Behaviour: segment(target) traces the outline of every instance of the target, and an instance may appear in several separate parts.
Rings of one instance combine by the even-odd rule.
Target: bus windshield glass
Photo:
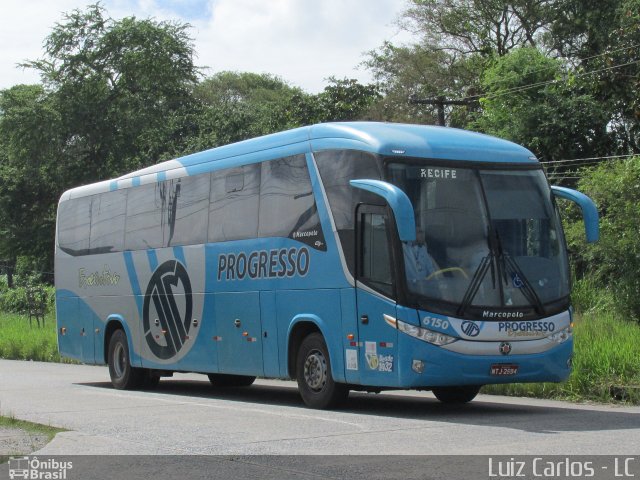
[[[568,306],[569,280],[565,247],[558,214],[552,202],[550,189],[542,170],[462,168],[424,165],[393,160],[386,165],[387,180],[401,188],[410,198],[416,214],[416,241],[402,243],[407,291],[418,303],[431,311],[463,317],[477,315],[479,309],[485,312],[483,318],[505,318],[504,313],[492,314],[497,311],[514,311],[514,317],[521,316],[517,311],[527,311],[527,317],[548,315],[560,305],[564,308]]]

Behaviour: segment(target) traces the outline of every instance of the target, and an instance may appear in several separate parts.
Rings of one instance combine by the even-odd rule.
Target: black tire
[[[253,384],[256,378],[255,376],[230,375],[226,374],[209,374],[208,377],[213,386],[220,387],[247,387]]]
[[[331,373],[331,365],[327,347],[323,337],[320,333],[313,333],[304,338],[297,354],[296,367],[296,377],[300,394],[305,404],[309,407],[317,409],[330,409],[340,405],[348,398],[349,390],[346,385],[334,382]]]
[[[108,366],[112,384],[116,389],[123,390],[128,390],[140,388],[143,384],[145,377],[145,371],[131,366],[130,357],[126,335],[123,330],[116,330],[110,339],[108,351]]]
[[[471,385],[467,386],[461,386],[443,387],[433,388],[432,392],[440,402],[447,404],[461,404],[470,402],[476,397],[481,387],[477,385]]]

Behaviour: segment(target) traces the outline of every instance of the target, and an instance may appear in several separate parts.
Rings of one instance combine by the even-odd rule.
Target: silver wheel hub
[[[315,350],[308,355],[304,364],[304,378],[307,385],[314,391],[319,391],[323,389],[327,380],[327,364],[326,359],[322,352]]]
[[[126,369],[126,356],[124,347],[121,343],[117,343],[114,349],[114,372],[117,378],[121,378],[124,376]]]

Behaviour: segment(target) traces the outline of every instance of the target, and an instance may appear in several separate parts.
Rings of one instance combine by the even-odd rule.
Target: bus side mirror
[[[552,186],[551,189],[554,195],[558,197],[570,200],[580,206],[585,224],[585,230],[587,242],[592,243],[598,241],[599,237],[599,215],[595,203],[586,195],[578,191],[564,187]]]
[[[368,191],[384,198],[393,211],[399,235],[400,240],[406,242],[412,242],[416,240],[416,235],[415,214],[411,202],[405,193],[400,189],[394,185],[383,181],[370,179],[356,179],[349,182],[352,187]]]

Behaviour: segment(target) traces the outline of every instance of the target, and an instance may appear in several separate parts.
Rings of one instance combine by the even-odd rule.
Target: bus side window
[[[124,247],[124,235],[125,217],[127,190],[118,190],[94,196],[93,198],[91,214],[90,253],[95,254],[122,251]]]
[[[143,250],[151,248],[159,248],[163,246],[163,227],[162,212],[164,184],[161,182],[128,189],[125,247],[126,250]]]
[[[297,155],[262,163],[258,236],[262,238],[267,237],[286,237],[300,240],[312,246],[317,239],[324,246],[324,238],[322,234],[309,173],[304,155]],[[301,236],[301,232],[308,234]]]
[[[252,164],[233,169],[229,169],[212,172],[211,177],[211,189],[209,209],[208,236],[208,242],[219,242],[254,238],[258,237],[258,217],[260,197],[260,183],[261,171],[260,164]]]
[[[209,173],[195,176],[185,177],[173,181],[169,193],[169,199],[165,213],[167,220],[168,232],[165,232],[166,246],[187,245],[206,243],[207,233],[209,201],[210,177]]]
[[[61,249],[67,253],[73,255],[85,255],[88,253],[90,244],[90,225],[92,197],[80,197],[80,198],[69,200],[60,204],[58,223],[58,242]]]
[[[387,218],[385,214],[365,212],[361,214],[361,241],[360,250],[361,254],[360,273],[360,280],[377,290],[392,298],[393,295],[393,279],[391,267],[389,238],[387,230]]]

